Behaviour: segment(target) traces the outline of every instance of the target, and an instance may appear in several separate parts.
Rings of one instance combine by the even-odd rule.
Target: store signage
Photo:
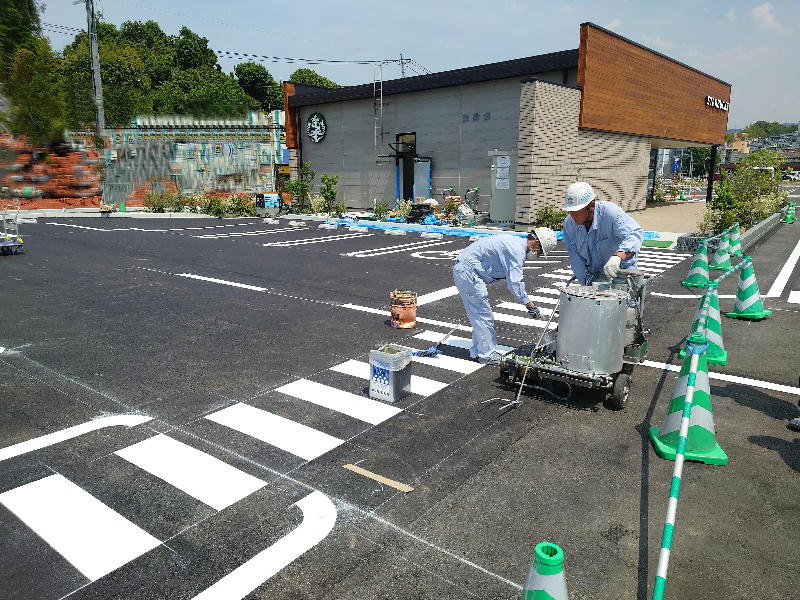
[[[716,98],[707,95],[706,100],[706,105],[710,107],[719,109],[725,111],[729,111],[729,102]]]
[[[317,143],[321,142],[325,137],[327,129],[327,124],[324,116],[318,112],[314,112],[309,115],[306,127],[308,137],[314,142]]]

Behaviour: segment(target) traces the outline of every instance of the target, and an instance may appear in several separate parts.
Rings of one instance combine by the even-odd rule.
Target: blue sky
[[[558,3],[533,1],[488,2],[484,0],[379,2],[307,0],[303,2],[178,0],[160,1],[95,0],[106,21],[117,24],[127,20],[157,20],[165,31],[175,34],[183,24],[207,38],[211,48],[267,56],[360,60],[397,59],[401,53],[431,72],[517,58],[578,47],[580,22],[591,21],[728,82],[733,85],[729,127],[741,127],[758,119],[783,122],[800,120],[800,42],[797,35],[800,7],[798,0],[777,0],[770,2],[676,0],[659,2],[614,0]],[[284,80],[296,67],[307,66],[344,85],[372,82],[374,68],[368,65],[315,65],[264,62],[275,78]],[[70,0],[50,0],[42,17],[43,22],[85,28],[85,7]],[[45,31],[58,50],[72,37]],[[400,76],[397,64],[384,66],[384,79]],[[231,71],[236,61],[219,58],[224,70]]]

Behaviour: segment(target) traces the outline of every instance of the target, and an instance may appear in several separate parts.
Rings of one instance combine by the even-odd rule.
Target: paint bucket
[[[396,290],[390,293],[391,314],[390,321],[391,327],[403,329],[416,328],[416,319],[417,297],[416,292]]]

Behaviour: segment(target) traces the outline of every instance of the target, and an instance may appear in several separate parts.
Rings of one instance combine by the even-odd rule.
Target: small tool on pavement
[[[435,357],[442,352],[439,350],[439,346],[442,344],[458,329],[459,325],[457,325],[452,329],[440,340],[434,345],[424,350],[420,350],[413,353],[414,356],[421,357]]]

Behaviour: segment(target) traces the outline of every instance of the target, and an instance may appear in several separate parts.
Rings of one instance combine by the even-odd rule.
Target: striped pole
[[[653,591],[653,600],[663,600],[666,587],[666,581],[675,523],[682,471],[685,458],[685,453],[698,367],[700,357],[707,347],[706,339],[701,334],[694,334],[687,339],[687,349],[691,354],[690,370],[688,378],[682,415],[679,432],[679,436],[665,522],[664,526],[657,570]]]

